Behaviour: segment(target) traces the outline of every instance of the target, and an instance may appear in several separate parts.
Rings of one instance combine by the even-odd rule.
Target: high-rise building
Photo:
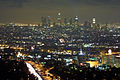
[[[48,23],[47,21],[49,28],[51,24],[50,16],[48,16]]]
[[[114,67],[112,66],[120,67],[120,63],[119,65],[120,61],[120,55],[119,57],[120,53],[118,52],[112,52],[111,48],[110,50],[109,48],[108,53],[102,53],[102,64],[106,64],[111,66]]]
[[[67,24],[67,20],[68,19],[64,18],[64,23],[65,27]]]
[[[57,18],[57,25],[60,26],[61,24],[61,13],[58,13]]]
[[[41,18],[42,26],[46,26],[47,23],[46,18],[47,17],[43,17]]]
[[[81,63],[86,63],[86,54],[84,53],[83,52],[81,48],[79,52],[77,55],[78,61],[79,66],[80,64]]]
[[[84,26],[86,27],[90,27],[91,25],[91,23],[89,21],[85,21]]]
[[[92,22],[94,25],[96,23],[96,19],[97,18],[93,17]]]
[[[70,17],[69,24],[72,25],[73,21],[72,17],[71,19]]]
[[[97,28],[96,23],[96,18],[94,16],[91,21],[91,27],[93,28]]]
[[[78,16],[75,16],[74,21],[75,26],[78,26],[79,20]]]

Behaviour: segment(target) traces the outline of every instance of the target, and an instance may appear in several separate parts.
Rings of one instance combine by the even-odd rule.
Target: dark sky
[[[31,23],[36,23],[40,22],[41,16],[50,16],[55,18],[56,17],[58,12],[61,12],[63,17],[73,17],[77,15],[79,16],[81,22],[82,22],[89,19],[93,17],[96,17],[98,22],[120,22],[120,0],[0,0],[0,23],[14,22]]]

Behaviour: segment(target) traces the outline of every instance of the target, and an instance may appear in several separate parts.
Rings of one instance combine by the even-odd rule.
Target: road
[[[41,77],[35,70],[32,66],[32,65],[26,62],[25,62],[31,74],[32,74],[38,78],[38,80],[43,80]]]
[[[54,74],[49,73],[50,70],[54,68],[55,67],[48,68],[50,69],[46,69],[41,65],[43,64],[38,64],[34,62],[30,61],[25,61],[25,62],[28,66],[29,68],[30,64],[34,70],[34,71],[30,69],[30,70],[34,72],[31,73],[36,72],[35,74],[37,78],[38,77],[39,79],[40,80],[60,80],[60,77],[58,75],[56,79],[56,76],[52,75]],[[36,75],[36,73],[37,73],[37,74]],[[38,76],[38,75],[39,75],[40,76]],[[41,76],[41,79],[40,78]]]

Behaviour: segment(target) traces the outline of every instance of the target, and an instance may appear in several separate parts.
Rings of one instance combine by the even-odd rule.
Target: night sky
[[[51,18],[55,18],[56,17],[58,12],[60,12],[62,13],[62,17],[73,17],[77,15],[79,16],[81,22],[82,22],[89,19],[93,17],[95,17],[97,18],[97,22],[103,22],[101,23],[109,22],[107,23],[114,22],[120,22],[120,0],[0,0],[0,23],[16,22],[27,23],[39,23],[41,18],[41,16],[51,16]]]

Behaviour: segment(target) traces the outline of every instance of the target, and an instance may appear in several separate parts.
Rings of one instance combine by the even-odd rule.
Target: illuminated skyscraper
[[[94,16],[91,21],[92,25],[91,23],[91,27],[96,28],[96,18]]]
[[[51,24],[50,16],[48,16],[48,23],[47,21],[49,28]]]
[[[111,48],[110,50],[109,48],[108,53],[102,53],[102,64],[106,64],[111,66],[114,67],[112,66],[120,67],[119,60],[120,62],[120,55],[119,57],[120,53],[118,52],[112,52]]]
[[[78,22],[79,19],[78,16],[75,16],[74,21],[77,22]]]
[[[93,17],[92,22],[94,25],[96,23],[96,19],[97,18]]]
[[[64,18],[64,23],[65,27],[67,24],[67,20],[68,19]]]
[[[81,62],[82,63],[85,63],[86,62],[86,58],[87,56],[86,55],[82,50],[81,48],[79,52],[77,55],[78,61],[79,66]]]
[[[75,16],[74,21],[75,26],[78,26],[79,19],[78,16]]]
[[[57,18],[57,25],[60,26],[61,24],[61,13],[58,13]]]
[[[72,25],[73,21],[72,17],[71,19],[70,17],[69,24]]]

